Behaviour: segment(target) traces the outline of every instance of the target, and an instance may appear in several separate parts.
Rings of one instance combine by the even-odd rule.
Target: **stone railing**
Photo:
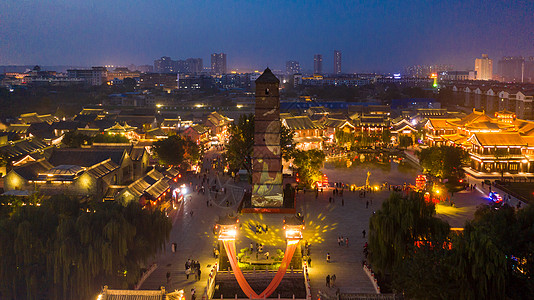
[[[211,269],[207,280],[206,293],[208,299],[212,299],[215,289],[215,280],[217,275],[218,269],[218,263],[215,263],[213,267]]]
[[[310,280],[308,272],[308,267],[307,262],[303,262],[303,270],[305,283],[306,293],[306,298],[307,300],[311,300],[312,297]]]
[[[148,268],[141,276],[141,277],[138,282],[134,287],[135,290],[138,290],[144,282],[154,271],[158,266],[155,262],[148,267]]]
[[[373,272],[369,266],[368,267],[367,263],[364,263],[363,268],[364,271],[367,275],[371,281],[375,290],[377,294],[380,294],[380,288],[378,284],[377,280]]]

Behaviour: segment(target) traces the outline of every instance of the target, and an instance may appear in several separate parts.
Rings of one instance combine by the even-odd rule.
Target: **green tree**
[[[125,144],[126,143],[130,143],[130,141],[126,136],[118,134],[98,134],[92,139],[93,143],[121,143]]]
[[[422,194],[413,192],[408,197],[404,197],[397,193],[394,193],[383,203],[381,208],[370,218],[369,225],[369,258],[375,270],[382,274],[391,274],[394,269],[410,254],[410,250],[416,241],[434,241],[443,240],[447,235],[449,231],[449,225],[445,222],[435,217],[435,208],[433,204],[425,202],[424,198]]]
[[[433,176],[444,179],[445,178],[459,178],[463,177],[463,171],[462,166],[468,164],[469,160],[469,156],[467,152],[459,147],[449,146],[435,146],[420,150],[419,155],[420,163],[424,170],[426,172]]]
[[[406,148],[412,145],[413,143],[413,141],[412,136],[404,135],[399,135],[399,147],[404,148]]]
[[[139,279],[141,269],[150,257],[162,250],[168,239],[172,224],[162,211],[143,209],[137,202],[132,202],[125,206],[115,202],[104,202],[98,201],[81,204],[78,199],[61,196],[54,196],[45,200],[41,199],[39,207],[34,201],[12,201],[12,198],[0,198],[0,202],[12,205],[0,205],[0,285],[0,294],[3,299],[86,299],[93,298],[104,283],[117,288],[129,288]]]
[[[180,166],[181,168],[188,169],[193,164],[197,163],[200,158],[200,150],[198,145],[189,139],[184,139],[178,135],[173,135],[165,139],[158,141],[154,144],[153,148],[158,158],[160,164],[167,165]]]
[[[382,131],[381,138],[381,142],[385,144],[390,144],[391,142],[391,133],[389,129],[385,129]]]
[[[291,159],[293,155],[295,148],[294,150],[295,145],[294,140],[294,132],[290,129],[284,126],[281,126],[280,131],[280,141],[282,158],[287,161]]]
[[[346,132],[342,130],[337,130],[334,135],[336,144],[341,147],[345,147],[349,148],[355,143],[356,139],[354,133]]]
[[[320,171],[323,166],[325,159],[325,155],[323,151],[319,150],[311,150],[307,151],[297,150],[294,153],[294,159],[293,163],[296,167],[298,171],[300,181],[307,187],[311,187],[316,181],[322,180],[322,172]]]
[[[229,128],[229,132],[230,136],[226,148],[225,156],[229,164],[231,170],[245,169],[250,174],[252,174],[252,158],[254,142],[254,114],[248,115],[241,115],[237,123],[232,124]]]
[[[62,142],[66,147],[71,148],[79,148],[83,145],[88,145],[92,144],[93,140],[93,138],[89,136],[75,132],[76,131],[70,131],[65,133],[63,137]]]

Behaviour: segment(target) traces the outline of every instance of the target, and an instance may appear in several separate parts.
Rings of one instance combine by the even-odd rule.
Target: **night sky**
[[[366,72],[370,71],[393,72],[413,64],[454,64],[459,71],[474,67],[474,58],[485,52],[497,60],[504,55],[534,56],[534,1],[416,1],[232,1],[186,1],[180,0],[158,1],[110,0],[106,1],[70,0],[0,0],[0,64],[76,65],[80,66],[105,65],[152,64],[154,59],[164,56],[180,59],[191,57],[203,57],[205,66],[209,65],[211,52],[224,52],[228,54],[228,64],[230,68],[260,69],[266,66],[283,70],[286,60],[299,60],[303,69],[312,69],[314,53],[323,53],[323,68],[325,72],[333,72],[333,49],[343,51],[343,72]]]

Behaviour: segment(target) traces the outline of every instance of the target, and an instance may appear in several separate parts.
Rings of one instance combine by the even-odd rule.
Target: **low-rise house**
[[[115,180],[115,184],[125,184],[134,180],[134,164],[128,152],[125,148],[96,148],[83,148],[55,149],[48,160],[53,166],[66,165],[72,165],[89,168],[109,159],[119,166],[117,173],[117,179]]]
[[[196,143],[198,145],[205,148],[209,147],[210,137],[210,129],[204,125],[198,124],[189,127],[182,132],[181,134],[182,136],[190,139]]]
[[[224,142],[228,137],[228,127],[233,121],[233,119],[227,117],[219,113],[214,111],[208,115],[204,123],[204,125],[210,129],[211,134],[217,137],[219,141]]]
[[[294,134],[293,140],[294,140],[296,149],[305,150],[318,149],[322,149],[323,147],[324,126],[317,122],[313,122],[308,116],[296,116],[294,117],[288,117],[282,119],[282,125],[290,129]]]
[[[327,141],[333,143],[337,142],[336,139],[336,132],[354,133],[355,128],[353,124],[347,120],[331,118],[328,118],[322,123],[325,129],[325,136],[327,137]]]
[[[118,194],[115,198],[116,201],[120,201],[122,203],[128,203],[132,201],[136,201],[143,205],[147,205],[151,204],[155,205],[162,201],[171,198],[171,193],[169,181],[170,179],[166,177],[161,173],[154,169],[145,174],[146,175],[132,183],[118,193]]]
[[[44,173],[54,167],[50,163],[43,158],[39,159],[39,160],[31,162],[19,167],[14,167],[4,178],[4,191],[21,190],[35,190],[35,186],[31,182],[37,178],[40,173]]]

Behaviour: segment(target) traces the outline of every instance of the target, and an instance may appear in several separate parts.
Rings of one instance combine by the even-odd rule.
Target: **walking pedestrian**
[[[327,275],[326,278],[326,287],[330,287],[330,275]]]
[[[200,267],[197,271],[198,273],[198,281],[202,280],[201,279],[201,272]]]
[[[349,241],[348,236],[345,240],[346,247],[348,247],[349,243]]]
[[[364,229],[362,232],[363,237],[364,239],[366,235],[366,231]]]
[[[185,272],[186,275],[186,279],[188,279],[191,272],[191,268],[187,268]]]
[[[334,273],[331,277],[331,287],[335,287],[336,276]]]
[[[196,299],[196,295],[195,290],[193,287],[191,290],[191,300],[195,300]]]
[[[327,253],[326,260],[328,264],[330,261],[330,257],[331,259],[330,254],[331,253]]]
[[[308,256],[307,263],[308,263],[308,267],[311,267],[311,261],[312,261],[310,256]]]

